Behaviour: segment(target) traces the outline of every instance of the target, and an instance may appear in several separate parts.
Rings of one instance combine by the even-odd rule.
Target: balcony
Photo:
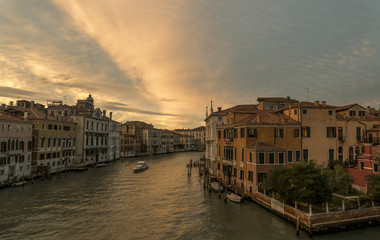
[[[340,143],[344,143],[345,141],[345,137],[343,136],[338,136],[338,140]]]
[[[233,138],[227,138],[229,137],[225,138],[224,137],[224,142],[228,144],[232,144],[233,142]]]
[[[232,160],[229,160],[223,159],[223,164],[230,165],[232,166],[233,163]]]
[[[240,162],[240,168],[244,168],[244,162]]]

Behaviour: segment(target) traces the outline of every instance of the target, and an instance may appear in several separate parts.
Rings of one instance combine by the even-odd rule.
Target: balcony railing
[[[232,160],[229,160],[223,159],[223,164],[232,165],[233,164]]]
[[[225,138],[224,139],[225,143],[233,143],[233,138],[227,138],[229,137]]]

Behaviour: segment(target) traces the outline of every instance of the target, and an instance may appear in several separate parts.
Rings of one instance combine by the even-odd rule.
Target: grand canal
[[[214,193],[209,193],[204,191],[195,168],[192,175],[189,179],[185,165],[191,159],[196,159],[200,157],[200,153],[178,153],[174,154],[117,161],[102,168],[92,168],[85,172],[79,173],[71,172],[59,179],[53,177],[51,181],[37,179],[33,185],[29,183],[24,187],[0,189],[0,239],[310,239],[303,231],[298,238],[295,234],[295,227],[273,215],[252,202],[246,201],[241,204],[226,203]],[[317,236],[312,239],[376,239],[380,234],[380,227],[376,227],[346,232]],[[148,170],[141,173],[133,173],[132,169],[137,160],[147,160],[150,166]]]

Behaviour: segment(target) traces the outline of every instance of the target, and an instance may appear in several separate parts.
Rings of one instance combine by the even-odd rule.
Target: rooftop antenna
[[[306,88],[307,96],[307,101],[309,101],[309,88]]]

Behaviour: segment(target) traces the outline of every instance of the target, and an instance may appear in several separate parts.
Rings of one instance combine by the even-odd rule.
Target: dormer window
[[[364,117],[365,115],[365,111],[358,111],[359,116]]]
[[[279,106],[275,105],[274,104],[273,109],[278,109],[278,107]]]
[[[329,110],[328,113],[328,115],[332,116],[333,115],[333,111],[331,110]]]
[[[356,115],[356,111],[349,111],[350,118],[351,117],[357,116]]]

